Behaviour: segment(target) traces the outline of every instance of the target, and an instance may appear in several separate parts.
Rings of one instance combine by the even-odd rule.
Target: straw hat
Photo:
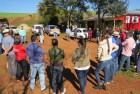
[[[4,35],[4,33],[8,33],[10,31],[8,29],[4,29],[2,32]]]
[[[114,32],[113,33],[114,36],[119,36],[119,32],[116,31]]]

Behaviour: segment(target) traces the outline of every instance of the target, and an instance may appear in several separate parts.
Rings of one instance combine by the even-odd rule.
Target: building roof
[[[126,14],[136,15],[140,15],[140,11],[129,11],[125,14],[128,15]]]

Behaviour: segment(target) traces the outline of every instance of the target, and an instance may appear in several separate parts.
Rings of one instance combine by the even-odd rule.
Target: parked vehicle
[[[88,38],[88,33],[86,28],[77,28],[77,37],[78,39],[81,35],[83,38]],[[70,37],[74,37],[74,33],[73,30],[70,34]]]
[[[12,29],[14,34],[18,34],[19,32],[16,26],[7,26],[5,29],[9,30],[11,28]]]
[[[54,35],[54,33],[58,33],[56,34],[60,35],[60,29],[55,25],[47,25],[45,28],[45,32],[49,35]]]
[[[32,26],[32,33],[35,34],[39,34],[39,28],[44,26],[41,24],[36,24]]]

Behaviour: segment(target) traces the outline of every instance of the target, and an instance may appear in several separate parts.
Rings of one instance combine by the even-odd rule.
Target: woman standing
[[[89,70],[90,66],[90,62],[89,57],[90,59],[90,54],[89,50],[86,46],[86,42],[82,37],[80,40],[79,38],[78,44],[79,48],[76,49],[74,53],[72,58],[72,62],[74,65],[75,70],[79,80],[80,87],[79,94],[85,94],[84,91],[86,84],[87,78],[87,74]]]

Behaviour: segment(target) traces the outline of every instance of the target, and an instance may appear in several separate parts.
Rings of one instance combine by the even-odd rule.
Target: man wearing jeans
[[[118,71],[120,71],[121,70],[123,66],[125,61],[126,61],[126,70],[127,72],[130,66],[130,57],[132,54],[132,50],[135,44],[135,42],[133,38],[132,37],[132,32],[127,32],[126,36],[126,40],[123,42],[122,43],[122,48],[123,46],[122,51],[121,55],[122,54],[121,56],[120,63]]]
[[[8,70],[11,77],[15,79],[16,75],[16,68],[15,55],[13,50],[14,40],[10,35],[9,32],[10,31],[5,29],[3,32],[4,36],[3,40],[2,41],[2,47],[4,51],[4,56],[5,54],[7,59],[8,65]]]
[[[31,74],[30,79],[30,87],[32,91],[35,87],[35,78],[38,71],[39,76],[41,89],[42,91],[45,90],[46,90],[45,82],[44,69],[44,62],[43,64],[44,56],[44,52],[42,48],[38,45],[37,44],[37,37],[34,35],[31,36],[31,41],[32,43],[28,45],[28,47],[26,49],[26,53],[30,61]]]
[[[21,40],[21,45],[24,41],[24,44],[26,44],[26,32],[23,26],[21,26],[21,31],[20,29],[19,33]]]
[[[52,78],[52,83],[51,81],[52,86],[53,94],[56,94],[57,90],[57,83],[55,82],[58,82],[58,86],[60,90],[61,94],[65,94],[66,90],[64,87],[63,82],[63,63],[65,55],[64,54],[64,50],[63,50],[59,48],[58,47],[58,40],[56,39],[52,39],[52,42],[53,48],[49,49],[49,53],[50,61],[51,65],[50,63],[50,70]]]

